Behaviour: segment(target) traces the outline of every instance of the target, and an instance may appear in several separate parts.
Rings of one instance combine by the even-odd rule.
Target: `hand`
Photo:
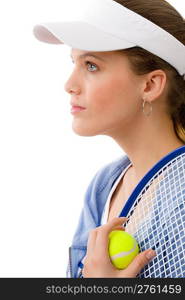
[[[113,230],[124,230],[121,225],[126,222],[127,219],[123,217],[119,218],[115,218],[106,224],[98,227],[90,231],[87,246],[87,251],[84,262],[84,267],[82,273],[83,277],[86,278],[90,277],[91,278],[132,278],[136,277],[139,272],[143,269],[145,265],[149,263],[150,260],[156,256],[156,252],[151,249],[148,249],[138,254],[135,258],[129,265],[126,269],[122,270],[115,268],[110,259],[108,252],[108,243],[109,237],[108,239],[109,233]]]

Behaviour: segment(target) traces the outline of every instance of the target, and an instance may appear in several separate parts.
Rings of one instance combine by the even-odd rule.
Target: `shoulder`
[[[124,156],[121,156],[106,164],[98,170],[98,174],[108,174],[112,175],[118,171],[118,170],[126,168],[126,167],[130,162],[130,161],[127,155],[122,155]]]
[[[118,178],[117,177],[130,163],[130,161],[127,155],[123,155],[104,165],[97,171],[92,180],[90,184],[91,186],[94,185],[98,186],[98,190],[102,190],[104,186],[108,183],[109,180],[114,180],[114,178]]]

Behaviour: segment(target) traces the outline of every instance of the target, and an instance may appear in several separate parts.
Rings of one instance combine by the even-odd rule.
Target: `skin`
[[[134,187],[138,182],[152,167],[156,163],[168,153],[184,144],[178,138],[175,133],[172,121],[167,113],[167,101],[166,97],[169,83],[166,74],[163,70],[156,70],[144,75],[137,75],[132,71],[131,66],[127,57],[118,51],[98,52],[90,52],[105,61],[89,56],[80,59],[80,56],[88,52],[77,49],[72,49],[71,53],[74,64],[74,68],[72,73],[65,85],[65,91],[71,95],[71,101],[75,101],[77,105],[85,107],[86,109],[74,115],[72,126],[73,130],[77,135],[86,136],[106,135],[112,138],[128,156],[133,165],[129,170],[129,177]],[[114,224],[105,224],[88,235],[90,240],[87,253],[84,277],[97,277],[94,273],[94,260],[91,254],[95,257],[97,253],[96,265],[96,274],[98,269],[98,274],[106,277],[119,276],[117,272],[112,266],[108,258],[104,261],[106,251],[106,247],[99,252],[99,245],[96,249],[96,238],[105,242],[107,239],[107,230]],[[148,117],[143,114],[142,108],[143,100],[151,103],[153,108],[152,114]],[[125,273],[121,273],[123,277],[136,274],[138,271],[138,261],[131,267],[135,268],[135,272]],[[146,262],[146,253],[140,255],[137,259],[141,259],[141,265]],[[99,243],[100,246],[105,244]]]

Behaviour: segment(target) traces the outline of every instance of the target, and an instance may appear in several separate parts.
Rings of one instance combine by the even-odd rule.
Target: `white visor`
[[[131,10],[112,0],[86,0],[76,13],[76,17],[72,20],[63,22],[58,22],[42,23],[34,26],[33,33],[38,40],[48,43],[55,44],[65,44],[75,49],[91,51],[111,51],[125,49],[138,46],[156,55],[164,60],[174,67],[180,75],[185,76],[185,45],[183,44],[173,36],[157,25]]]

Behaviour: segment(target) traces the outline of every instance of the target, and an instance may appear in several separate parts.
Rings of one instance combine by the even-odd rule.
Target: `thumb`
[[[134,259],[129,265],[127,268],[120,272],[123,272],[124,276],[132,278],[135,278],[140,271],[156,256],[156,252],[155,251],[151,249],[148,249],[138,254]]]

